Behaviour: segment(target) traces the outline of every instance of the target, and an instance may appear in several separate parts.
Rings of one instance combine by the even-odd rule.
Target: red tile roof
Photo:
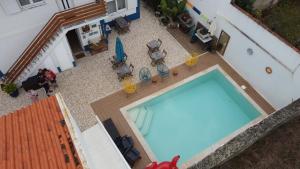
[[[55,96],[49,98],[39,101],[28,107],[22,109],[10,114],[0,117],[0,169],[79,169],[83,168],[71,138],[67,127]]]

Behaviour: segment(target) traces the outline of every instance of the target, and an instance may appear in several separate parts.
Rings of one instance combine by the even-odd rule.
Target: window
[[[125,0],[117,0],[118,10],[120,10],[126,8],[126,4]]]
[[[116,4],[115,0],[108,2],[107,1],[108,10],[109,15],[110,14],[116,12]]]
[[[230,39],[230,37],[226,32],[222,31],[220,35],[219,39],[217,43],[217,51],[222,55],[224,55],[228,44]]]
[[[45,3],[44,0],[18,0],[21,7],[24,8],[29,8],[44,4]]]
[[[126,0],[112,0],[108,2],[107,1],[108,13],[110,14],[126,8]]]

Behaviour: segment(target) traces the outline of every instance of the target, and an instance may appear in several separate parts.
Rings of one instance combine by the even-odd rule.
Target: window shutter
[[[0,0],[0,4],[5,12],[5,13],[9,14],[13,14],[21,11],[21,10],[17,2],[17,0]]]

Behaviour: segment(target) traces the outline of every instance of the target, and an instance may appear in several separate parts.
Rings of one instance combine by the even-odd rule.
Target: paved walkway
[[[120,83],[117,79],[117,75],[112,69],[108,58],[114,55],[115,38],[118,35],[113,31],[109,39],[109,50],[105,52],[92,56],[83,58],[77,61],[78,66],[59,74],[57,78],[59,87],[55,92],[60,92],[64,98],[67,105],[71,111],[81,130],[84,130],[96,123],[90,103],[95,101],[121,89]],[[165,49],[168,53],[166,59],[166,63],[169,67],[173,67],[183,62],[188,53],[163,26],[159,25],[158,20],[146,9],[142,7],[141,10],[141,19],[132,22],[130,28],[130,32],[120,36],[123,42],[128,58],[128,63],[132,63],[135,67],[134,74],[135,81],[138,81],[138,72],[141,67],[145,66],[151,69],[152,73],[156,74],[155,68],[151,67],[151,61],[147,53],[146,43],[150,40],[160,38],[163,43],[161,49]],[[0,91],[0,115],[6,114],[29,104],[30,104],[30,100],[25,95],[25,91],[20,91],[20,96],[15,99],[8,96],[4,93]]]

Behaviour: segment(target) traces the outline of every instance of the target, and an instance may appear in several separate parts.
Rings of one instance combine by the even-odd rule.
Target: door
[[[224,55],[225,52],[230,39],[230,37],[226,32],[222,31],[220,35],[219,39],[217,43],[217,51],[222,55]]]
[[[85,56],[84,52],[79,39],[77,34],[76,29],[75,29],[68,31],[66,35],[70,47],[73,55],[77,59],[81,58]]]

